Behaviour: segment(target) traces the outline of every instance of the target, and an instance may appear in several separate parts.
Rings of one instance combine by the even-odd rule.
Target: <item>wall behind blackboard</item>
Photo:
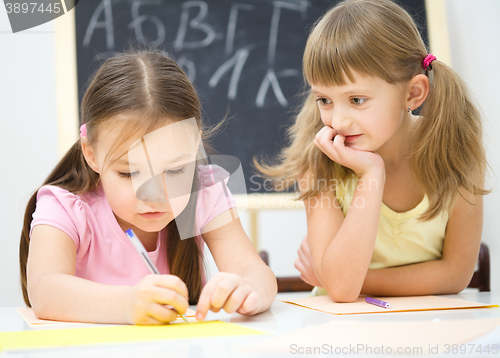
[[[226,116],[231,118],[224,130],[212,143],[219,153],[237,156],[242,163],[249,193],[262,191],[262,187],[250,164],[253,157],[264,155],[273,157],[285,143],[285,130],[292,120],[293,111],[299,104],[299,94],[304,88],[301,66],[302,56],[308,33],[314,21],[338,1],[324,0],[257,0],[238,2],[216,0],[200,1],[158,0],[88,0],[79,2],[75,9],[79,103],[82,98],[89,78],[104,59],[126,49],[129,45],[144,42],[166,50],[177,60],[195,85],[202,103],[205,122],[213,125]],[[414,17],[426,42],[427,36],[425,9],[425,0],[399,1]]]

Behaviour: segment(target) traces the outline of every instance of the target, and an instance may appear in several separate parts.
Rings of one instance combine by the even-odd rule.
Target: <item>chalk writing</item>
[[[230,4],[226,33],[218,33],[210,23],[210,10],[209,3],[202,1],[189,1],[178,4],[169,4],[169,6],[176,6],[178,15],[175,19],[163,18],[153,9],[168,4],[161,0],[133,0],[128,3],[131,21],[126,26],[138,43],[142,42],[159,47],[169,42],[168,37],[174,34],[167,33],[166,22],[179,21],[173,40],[170,45],[174,52],[179,53],[178,62],[192,81],[205,79],[197,78],[198,66],[203,65],[192,59],[190,54],[181,52],[188,50],[202,50],[224,37],[224,53],[225,57],[218,67],[214,68],[207,79],[207,85],[214,89],[226,75],[230,76],[227,93],[227,100],[236,100],[241,78],[253,50],[257,49],[257,44],[253,42],[251,36],[245,36],[251,41],[235,49],[235,39],[238,32],[247,35],[254,30],[247,25],[260,26],[265,25],[246,20],[246,28],[238,26],[238,19],[241,12],[250,13],[261,11],[255,4],[241,3],[237,2]],[[284,68],[276,70],[276,57],[278,49],[281,17],[284,10],[299,12],[302,21],[307,24],[307,14],[308,0],[280,0],[261,3],[259,5],[272,5],[272,14],[268,24],[269,30],[267,42],[267,68],[261,68],[261,83],[255,95],[255,106],[263,108],[270,88],[278,103],[283,107],[288,107],[289,103],[281,87],[279,79],[300,75],[300,68]],[[106,54],[111,55],[116,51],[115,36],[118,32],[124,32],[123,28],[115,28],[113,8],[121,1],[101,0],[97,4],[87,25],[82,44],[84,48],[89,48],[98,31],[100,36],[104,35],[106,40]],[[93,61],[102,59],[103,52],[95,55]]]

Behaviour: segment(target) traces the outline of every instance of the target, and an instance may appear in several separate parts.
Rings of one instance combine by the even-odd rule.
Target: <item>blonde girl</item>
[[[290,145],[282,151],[277,164],[258,166],[265,175],[276,180],[277,185],[294,181],[298,186],[306,208],[308,233],[301,244],[295,265],[304,280],[316,287],[315,294],[327,294],[337,302],[350,302],[356,300],[359,294],[380,295],[420,295],[457,293],[467,286],[475,268],[481,237],[483,214],[482,196],[488,192],[483,187],[486,164],[480,116],[463,82],[452,69],[429,54],[412,18],[402,7],[390,0],[347,0],[339,3],[318,21],[309,36],[303,59],[303,70],[310,89],[293,126],[289,129]],[[411,113],[419,108],[419,116]]]
[[[163,52],[154,50],[137,50],[118,55],[107,60],[93,77],[84,96],[81,107],[81,136],[55,168],[42,186],[31,198],[27,206],[20,245],[21,282],[25,301],[39,318],[67,321],[107,323],[160,324],[175,320],[178,313],[184,313],[189,304],[198,304],[196,318],[203,321],[208,310],[234,312],[251,315],[264,311],[270,306],[276,295],[276,281],[272,272],[258,256],[233,211],[234,203],[215,185],[196,193],[187,191],[176,196],[186,198],[179,209],[173,210],[177,185],[190,186],[204,180],[205,170],[217,175],[215,166],[196,166],[197,150],[204,145],[210,131],[202,127],[200,103],[193,86],[178,65]],[[129,229],[133,229],[162,275],[152,275],[124,233]],[[207,244],[220,271],[205,285],[203,266],[203,241]],[[146,152],[149,165],[141,167],[131,155],[133,150],[159,133],[163,133]],[[162,175],[151,178],[150,185],[135,187],[134,183],[150,170]],[[180,217],[188,227],[194,227],[199,234],[189,238],[181,237]],[[158,191],[151,190],[157,178],[170,186]],[[225,225],[211,225],[216,219],[228,216],[234,218]],[[183,154],[183,161],[176,164],[168,160]],[[195,206],[186,205],[194,199]]]

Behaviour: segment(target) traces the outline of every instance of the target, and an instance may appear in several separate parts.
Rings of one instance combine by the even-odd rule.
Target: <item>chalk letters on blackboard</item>
[[[274,68],[279,35],[279,27],[282,9],[296,11],[305,16],[308,2],[304,0],[298,0],[294,2],[280,1],[272,1],[273,11],[271,18],[267,50],[267,57],[268,67],[262,75],[261,84],[255,96],[255,105],[259,108],[263,108],[270,87],[281,107],[288,107],[289,104],[280,86],[279,78],[301,75],[299,69],[286,69],[276,72]],[[209,10],[209,3],[202,1],[187,1],[180,5],[180,20],[172,46],[175,51],[181,51],[187,49],[202,49],[209,46],[218,38],[223,37],[207,21]],[[213,89],[227,73],[231,72],[227,95],[227,100],[236,100],[240,78],[250,53],[256,46],[251,43],[234,51],[234,43],[238,20],[239,11],[256,11],[256,7],[251,4],[232,2],[229,12],[227,30],[225,36],[225,55],[230,56],[216,69],[208,80],[208,86]],[[149,42],[151,46],[161,46],[166,41],[167,35],[166,28],[162,20],[157,16],[150,14],[140,14],[141,6],[151,5],[161,6],[165,3],[161,0],[132,0],[130,7],[130,16],[132,20],[127,27],[132,32],[138,42],[146,42],[147,38],[144,34],[143,26],[147,21],[155,27],[155,39]],[[94,11],[87,27],[82,47],[89,47],[93,36],[97,29],[104,29],[106,37],[107,55],[113,54],[115,49],[115,31],[124,31],[120,29],[115,29],[113,19],[113,8],[111,0],[102,0]],[[191,81],[195,81],[197,72],[196,65],[185,53],[179,56],[178,62],[186,72]],[[186,39],[189,31],[193,31],[201,39],[188,41]],[[96,55],[95,59],[102,59],[103,53]]]
[[[92,38],[93,33],[96,28],[106,28],[106,42],[108,50],[114,50],[115,47],[114,36],[113,20],[111,4],[110,0],[103,0],[100,4],[96,9],[89,23],[83,42],[83,47],[88,47]],[[98,20],[101,15],[104,11],[105,20],[100,22]]]

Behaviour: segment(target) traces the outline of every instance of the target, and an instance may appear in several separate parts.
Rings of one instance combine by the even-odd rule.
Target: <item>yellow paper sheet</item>
[[[385,301],[390,303],[391,308],[387,309],[370,304],[365,302],[365,296],[360,296],[354,303],[336,303],[328,296],[319,296],[315,297],[309,297],[282,301],[319,311],[338,315],[376,313],[383,313],[434,310],[461,309],[470,308],[481,308],[500,307],[497,305],[491,305],[458,299],[435,296],[420,296],[398,297],[373,297],[379,300]]]
[[[492,353],[494,341],[490,342],[490,346],[466,343],[491,331],[500,325],[500,318],[490,319],[456,320],[442,321],[359,321],[335,320],[329,323],[302,329],[240,347],[241,352],[261,352],[299,354],[342,354],[364,355],[394,354],[423,355],[448,354],[453,357],[464,351],[468,354],[472,350],[471,356],[487,356],[486,351],[479,354],[477,350],[483,350],[487,349]],[[497,344],[497,353],[500,353],[500,348]]]
[[[84,323],[75,322],[59,321],[40,319],[36,316],[32,308],[30,307],[18,307],[17,310],[25,320],[31,327],[42,325],[81,325]],[[189,319],[195,317],[196,311],[192,310],[193,309],[188,308],[185,314],[189,321],[195,321]],[[176,321],[184,321],[179,315]]]
[[[51,329],[10,332],[0,332],[0,351],[7,349],[51,347],[60,346],[78,346],[96,344],[157,340],[222,336],[253,335],[267,334],[262,332],[231,323],[216,321],[206,322],[178,323],[156,326],[141,326],[129,325],[63,329]]]

